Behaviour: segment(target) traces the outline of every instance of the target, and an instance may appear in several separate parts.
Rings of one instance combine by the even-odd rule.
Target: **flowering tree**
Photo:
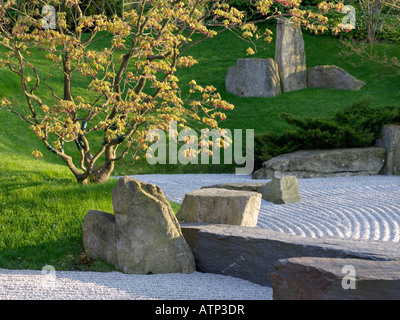
[[[0,59],[1,66],[8,68],[20,78],[21,89],[26,99],[26,108],[6,97],[1,98],[0,106],[15,114],[30,127],[49,150],[64,161],[78,182],[105,182],[113,171],[115,163],[123,158],[130,152],[136,158],[147,148],[146,135],[150,129],[166,130],[170,121],[175,121],[183,128],[188,126],[188,121],[196,121],[210,128],[218,128],[218,121],[225,118],[224,110],[231,110],[234,106],[221,99],[220,95],[213,86],[200,86],[194,80],[190,82],[188,96],[183,97],[176,74],[177,68],[189,68],[198,62],[194,58],[185,54],[189,48],[226,30],[239,30],[241,36],[249,41],[262,38],[271,42],[271,31],[258,29],[255,21],[248,22],[244,13],[230,6],[228,0],[139,0],[126,4],[122,1],[122,12],[111,17],[103,14],[87,15],[87,6],[83,11],[79,0],[0,0],[0,43],[3,49]],[[294,21],[315,32],[327,30],[325,15],[299,10],[300,0],[259,0],[252,4],[267,20],[282,15],[290,15]],[[83,97],[74,93],[74,86],[89,79],[90,94]],[[64,145],[74,142],[81,156],[76,160],[64,150]],[[41,8],[50,6],[56,10],[55,27],[47,22],[49,12]],[[47,73],[32,61],[38,56],[48,60]],[[341,5],[334,5],[323,2],[320,7],[323,12],[332,9],[341,10]],[[62,90],[53,83],[58,73],[63,79]],[[283,5],[285,12],[271,9],[276,1]],[[91,44],[102,40],[103,48],[97,51]],[[32,153],[37,157],[43,156],[38,150]]]

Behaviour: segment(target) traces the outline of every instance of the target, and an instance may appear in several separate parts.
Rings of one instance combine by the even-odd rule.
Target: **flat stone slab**
[[[400,258],[400,243],[379,241],[356,240],[335,238],[307,238],[259,228],[216,224],[194,223],[190,224],[181,224],[182,233],[194,254],[198,271],[229,275],[267,286],[273,286],[269,275],[275,271],[274,266],[278,260],[295,257],[351,258],[382,261],[392,261]]]
[[[202,189],[205,188],[219,188],[233,190],[245,191],[249,191],[261,193],[261,191],[262,187],[267,183],[261,182],[234,182],[230,183],[220,183],[215,185],[202,187]]]
[[[263,167],[252,174],[253,179],[271,179],[275,177],[280,178],[286,176],[295,176],[299,178],[330,177],[338,177],[362,175],[378,175],[384,165],[386,157],[386,152],[385,148],[370,147],[368,148],[352,148],[340,149],[318,150],[303,150],[277,156],[263,163]]]
[[[275,267],[277,271],[270,275],[272,282],[274,300],[400,300],[400,261],[375,261],[359,259],[339,259],[306,257],[279,260]]]
[[[205,188],[186,193],[181,207],[176,214],[177,218],[186,222],[198,222],[217,223],[234,225],[253,226],[257,225],[258,216],[261,204],[261,194],[256,192],[246,191],[231,190],[220,188]]]

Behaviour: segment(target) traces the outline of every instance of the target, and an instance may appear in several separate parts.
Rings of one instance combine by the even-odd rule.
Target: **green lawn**
[[[14,114],[0,110],[0,268],[11,268],[16,269],[27,268],[40,269],[47,264],[55,266],[57,270],[112,270],[112,267],[100,262],[87,263],[86,259],[81,259],[82,249],[82,221],[87,211],[93,209],[112,212],[111,191],[117,180],[111,179],[107,184],[83,186],[76,184],[68,170],[56,156],[48,152],[30,130]],[[224,98],[236,106],[234,110],[228,113],[228,119],[221,126],[230,129],[254,129],[256,133],[271,132],[282,132],[287,126],[279,116],[282,111],[305,116],[329,116],[353,102],[362,99],[370,99],[375,106],[397,104],[400,97],[400,76],[388,76],[389,71],[374,63],[362,63],[354,59],[350,62],[340,55],[339,42],[334,38],[304,35],[308,67],[326,64],[334,64],[347,70],[353,75],[367,83],[366,87],[356,92],[349,92],[321,89],[310,89],[284,94],[271,99],[253,98],[241,98],[225,93],[224,81],[227,68],[236,64],[237,59],[246,57],[245,50],[248,45],[242,42],[231,33],[227,32],[220,36],[206,42],[200,47],[191,50],[190,54],[199,60],[199,64],[192,68],[187,73],[180,72],[181,83],[188,83],[192,78],[202,85],[211,84],[218,88]],[[233,166],[148,166],[144,161],[135,166],[130,166],[131,160],[129,156],[123,163],[117,164],[116,175],[145,173],[204,172],[231,172]],[[15,93],[18,86],[18,80],[3,68],[0,72],[0,95],[17,99],[23,106],[24,100],[20,93]],[[376,45],[377,50],[384,52],[390,57],[400,57],[400,46],[382,43]],[[255,57],[266,58],[275,56],[272,42],[266,50],[260,49]],[[33,158],[30,153],[37,148],[46,156],[40,159]],[[83,80],[79,87],[73,87],[74,92],[88,93]]]

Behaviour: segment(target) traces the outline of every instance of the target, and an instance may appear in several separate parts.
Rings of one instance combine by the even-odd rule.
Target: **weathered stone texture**
[[[249,226],[256,226],[261,203],[261,194],[249,191],[241,191],[218,188],[205,188],[193,191],[186,194],[181,207],[177,213],[177,218],[186,222],[201,222],[227,224]]]
[[[276,63],[273,59],[261,59],[250,58],[246,59],[238,59],[237,66],[231,67],[228,69],[225,81],[226,87],[226,91],[238,96],[249,97],[274,97],[281,93],[281,85],[279,75],[278,67]]]
[[[400,261],[376,261],[360,259],[341,259],[306,257],[283,259],[278,261],[275,267],[276,271],[270,275],[272,281],[273,295],[273,300],[400,300]]]
[[[364,82],[356,78],[351,75],[346,71],[336,66],[328,65],[324,66],[318,66],[307,70],[307,88],[322,88],[344,90],[359,90],[366,85]]]
[[[384,148],[378,148],[372,147],[370,148],[354,148],[342,149],[320,150],[302,150],[287,154],[283,154],[264,162],[262,168],[256,171],[252,175],[253,179],[271,179],[275,177],[279,178],[282,177],[292,175],[298,178],[329,177],[343,176],[366,175],[378,175],[384,164],[386,157],[386,152]]]
[[[299,184],[297,178],[294,176],[287,176],[280,178],[274,178],[269,182],[262,187],[262,192],[264,200],[272,202],[276,204],[289,204],[293,203],[300,202],[299,191]]]
[[[382,132],[382,139],[380,143],[380,146],[386,149],[387,154],[386,161],[382,170],[382,174],[387,175],[400,175],[400,125],[391,124],[393,125],[385,125]]]
[[[400,258],[400,243],[381,241],[353,240],[327,237],[323,238],[311,238],[296,236],[270,230],[250,227],[214,224],[191,223],[193,224],[182,224],[182,233],[195,255],[198,271],[228,275],[248,280],[262,285],[271,286],[270,274],[276,271],[274,267],[278,260],[294,257],[356,258],[360,259],[382,261],[392,261]]]
[[[156,273],[190,273],[196,270],[194,257],[182,234],[179,224],[169,203],[165,198],[162,191],[159,187],[133,178],[122,177],[112,191],[112,198],[114,210],[114,215],[90,211],[85,218],[84,227],[84,247],[89,257],[103,259],[112,264],[118,269],[126,273],[137,273],[141,274]]]
[[[304,89],[307,85],[306,56],[304,48],[304,41],[301,29],[288,19],[284,18],[279,18],[277,24],[276,37],[275,60],[278,65],[281,82],[281,86],[282,92],[287,92]]]

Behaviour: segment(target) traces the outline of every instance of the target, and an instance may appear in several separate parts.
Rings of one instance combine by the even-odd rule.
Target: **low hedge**
[[[400,122],[400,106],[373,107],[367,102],[358,102],[337,113],[334,117],[330,118],[324,117],[298,117],[284,112],[281,116],[292,128],[283,132],[283,134],[260,134],[255,136],[255,170],[259,169],[265,161],[280,154],[288,153],[300,150],[327,149],[350,148],[374,146],[375,142],[380,136],[382,129],[385,124]]]

